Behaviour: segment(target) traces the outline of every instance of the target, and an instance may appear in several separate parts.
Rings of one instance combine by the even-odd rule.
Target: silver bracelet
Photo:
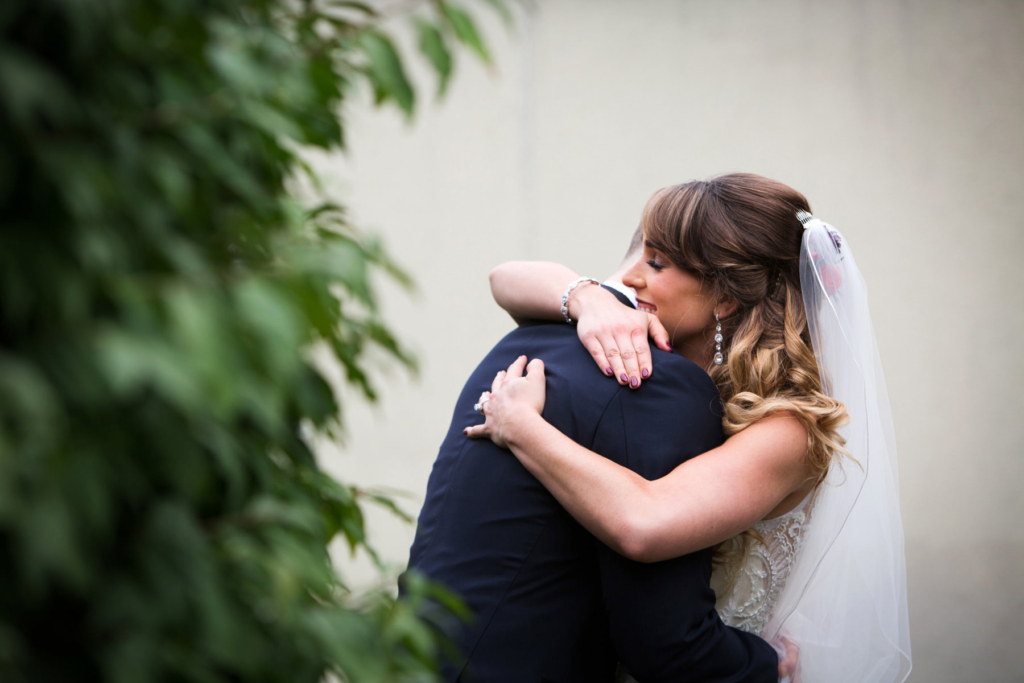
[[[569,324],[573,324],[574,322],[569,315],[567,305],[570,294],[577,286],[585,282],[589,282],[598,285],[602,284],[598,280],[588,277],[581,277],[569,284],[561,299],[561,312],[565,320]]]

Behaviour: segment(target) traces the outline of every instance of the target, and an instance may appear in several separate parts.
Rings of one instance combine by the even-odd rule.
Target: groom
[[[650,479],[662,477],[684,461],[722,443],[718,391],[706,373],[683,357],[651,348],[657,371],[634,391],[601,374],[570,324],[532,321],[512,331],[492,349],[466,382],[431,474],[408,565],[457,592],[476,615],[471,623],[443,625],[462,652],[443,672],[446,681],[493,683],[561,682],[612,683],[617,662],[640,683],[693,681],[714,682],[778,681],[776,652],[759,637],[724,626],[714,609],[715,595],[710,588],[710,549],[666,561],[647,564],[630,561],[613,552],[585,531],[511,454],[487,440],[470,440],[461,430],[482,420],[473,407],[482,391],[489,390],[494,376],[521,355],[544,359],[547,378],[544,418],[576,442]],[[638,255],[637,238],[613,279],[617,280]],[[625,293],[612,290],[624,305],[632,305]]]

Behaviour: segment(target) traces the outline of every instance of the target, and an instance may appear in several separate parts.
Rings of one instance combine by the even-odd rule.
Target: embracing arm
[[[721,542],[753,526],[807,482],[803,456],[807,441],[806,431],[797,418],[782,414],[761,420],[705,454],[682,463],[665,477],[651,481],[575,443],[533,412],[523,412],[514,429],[509,430],[509,448],[579,522],[610,547],[633,560],[653,562],[683,555]]]
[[[485,423],[469,427],[464,432],[472,438],[489,438],[500,446],[508,448],[582,526],[622,555],[638,561],[653,562],[684,555],[731,538],[764,518],[789,496],[804,489],[809,481],[806,461],[807,431],[798,418],[783,412],[765,417],[727,440],[724,444],[683,462],[665,475],[650,480],[574,442],[541,417],[546,397],[544,366],[540,358],[529,362],[524,355],[496,376],[491,391],[482,396]],[[686,404],[652,394],[628,392],[631,431],[619,435],[632,447],[663,451],[684,439],[689,428],[684,415],[663,412],[666,403],[681,408]],[[660,385],[676,392],[677,381]]]
[[[492,294],[496,302],[518,322],[524,319],[551,320],[563,320],[560,309],[562,295],[568,284],[580,276],[571,269],[558,263],[544,262],[513,261],[499,265],[492,270],[489,277]],[[570,311],[576,298],[577,291],[570,299]]]
[[[647,340],[649,335],[662,350],[670,350],[667,332],[655,316],[621,304],[610,291],[588,284],[581,284],[574,289],[567,303],[570,318],[578,322],[578,332],[581,342],[588,350],[602,372],[617,379],[620,384],[636,388],[653,373],[653,365]],[[497,266],[490,273],[490,284],[494,300],[520,324],[527,319],[562,321],[561,298],[568,285],[579,277],[572,269],[557,263],[514,261]]]
[[[631,559],[653,562],[685,554],[725,541],[761,520],[807,480],[801,456],[806,447],[806,431],[796,418],[781,415],[761,420],[704,455],[686,461],[662,478],[651,481],[573,442],[534,413],[525,416],[509,443],[511,450],[575,518],[604,542]]]

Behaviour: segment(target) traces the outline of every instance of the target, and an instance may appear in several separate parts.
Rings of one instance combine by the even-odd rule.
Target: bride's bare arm
[[[655,316],[621,305],[613,293],[592,284],[582,284],[574,289],[567,303],[569,316],[578,323],[578,335],[603,373],[617,379],[620,384],[636,388],[653,373],[653,364],[648,343],[649,334],[660,348],[670,352],[667,332]],[[562,320],[561,298],[568,285],[580,276],[571,269],[558,263],[514,261],[497,266],[490,272],[490,284],[494,300],[520,324],[527,319]]]
[[[549,320],[561,320],[561,297],[568,284],[580,276],[571,269],[558,263],[546,262],[513,261],[499,265],[492,270],[489,277],[492,295],[496,302],[518,322],[526,319]],[[581,290],[571,296],[569,306],[571,311]]]
[[[583,448],[534,413],[527,416],[513,432],[508,445],[515,455],[581,524],[616,551],[638,561],[653,562],[683,555],[718,543],[732,537],[759,522],[806,481],[800,457],[806,448],[806,431],[796,418],[782,416],[765,419],[736,435],[720,447],[684,463],[660,480],[648,481],[632,471]]]
[[[763,419],[727,440],[722,446],[685,462],[664,477],[651,481],[575,443],[540,417],[543,402],[543,365],[535,361],[526,377],[517,379],[515,363],[506,378],[500,376],[485,408],[487,423],[467,429],[469,436],[485,436],[506,447],[523,463],[582,525],[617,552],[637,561],[653,562],[683,555],[731,538],[762,519],[808,482],[804,461],[807,442],[806,430],[797,418],[784,414]],[[516,362],[521,374],[525,359]]]

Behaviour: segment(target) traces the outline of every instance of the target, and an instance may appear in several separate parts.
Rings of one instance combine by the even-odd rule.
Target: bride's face
[[[713,334],[706,334],[714,328],[715,302],[702,287],[701,276],[676,265],[660,252],[645,244],[643,252],[637,261],[623,276],[623,283],[636,291],[639,307],[656,315],[667,330],[673,346],[687,355],[687,351],[704,350]]]

